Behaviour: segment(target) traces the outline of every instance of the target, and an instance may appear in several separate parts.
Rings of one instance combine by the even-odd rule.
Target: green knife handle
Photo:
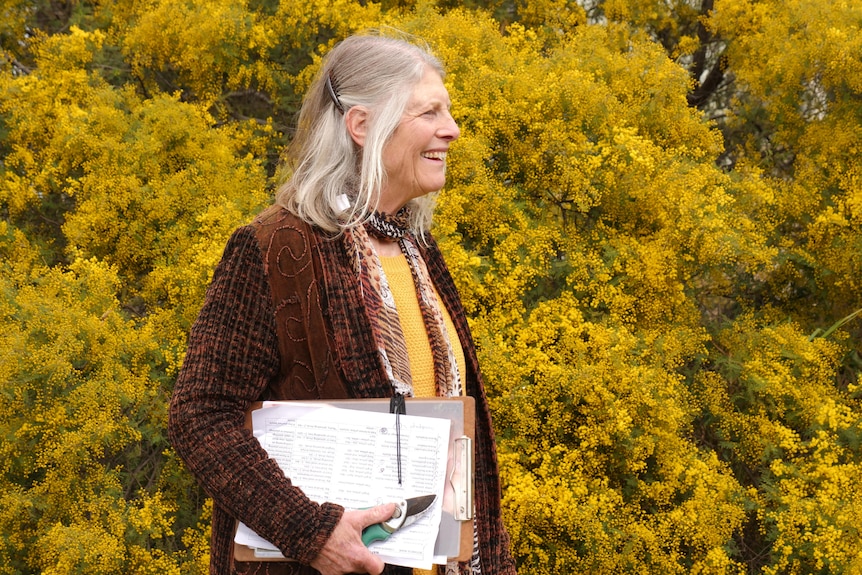
[[[384,529],[381,524],[377,523],[365,528],[362,533],[362,543],[367,546],[371,543],[377,541],[384,541],[390,537],[391,533]]]

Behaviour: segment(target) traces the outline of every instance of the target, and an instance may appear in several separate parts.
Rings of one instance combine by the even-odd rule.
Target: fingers
[[[362,520],[359,532],[360,538],[362,530],[367,527],[387,520],[391,518],[395,511],[396,507],[395,503],[388,503],[373,507],[364,511],[366,515]],[[365,564],[368,573],[372,575],[380,575],[385,566],[382,560],[376,555],[369,551],[368,555],[371,560]]]
[[[345,511],[329,538],[315,559],[311,562],[311,566],[317,570],[323,575],[342,575],[350,573],[367,573],[371,575],[380,575],[384,567],[383,561],[376,555],[370,552],[361,541],[362,530],[369,526],[389,519],[395,511],[395,504],[388,503],[364,510]]]
[[[385,566],[384,562],[376,555],[368,551],[368,556],[369,560],[363,566],[364,571],[360,571],[366,573],[372,575],[381,575]]]
[[[396,507],[396,503],[386,503],[361,511],[367,512],[367,517],[363,520],[362,527],[363,529],[371,525],[385,521],[391,518],[395,511]]]

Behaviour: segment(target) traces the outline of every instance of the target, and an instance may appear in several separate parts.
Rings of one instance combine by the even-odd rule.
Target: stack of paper
[[[396,430],[396,415],[338,408],[332,406],[284,402],[265,402],[262,408],[253,412],[253,433],[269,455],[276,460],[287,476],[311,499],[319,503],[332,502],[350,509],[360,509],[401,499],[430,494],[438,495],[431,510],[411,526],[395,532],[388,540],[371,544],[369,548],[387,563],[407,567],[429,569],[433,563],[445,563],[446,558],[433,556],[440,523],[447,466],[450,424],[446,419],[401,415]],[[257,557],[280,556],[278,549],[241,523],[235,538],[237,543],[253,548]],[[399,451],[401,481],[399,485]]]

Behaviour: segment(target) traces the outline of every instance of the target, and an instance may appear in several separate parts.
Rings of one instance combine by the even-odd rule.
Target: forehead
[[[448,106],[450,102],[449,96],[439,73],[435,70],[431,68],[427,68],[419,82],[413,87],[413,91],[408,102],[408,107],[412,107],[438,103]]]

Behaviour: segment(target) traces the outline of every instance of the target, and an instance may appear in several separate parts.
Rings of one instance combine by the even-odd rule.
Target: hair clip
[[[333,82],[331,74],[327,74],[325,82],[326,89],[329,96],[332,101],[340,113],[343,114],[345,113],[344,107],[340,100],[337,90],[338,85],[337,82]]]

